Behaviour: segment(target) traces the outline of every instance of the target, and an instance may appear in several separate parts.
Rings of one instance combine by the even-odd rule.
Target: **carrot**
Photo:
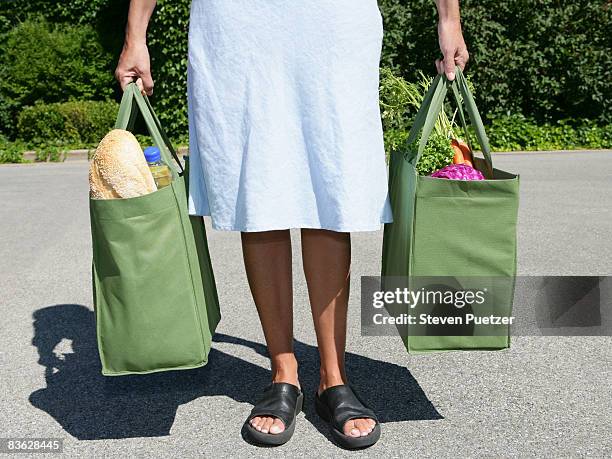
[[[471,151],[467,143],[459,139],[454,139],[450,142],[452,146],[458,148],[462,153],[463,163],[473,167],[473,156]]]
[[[454,151],[453,164],[464,164],[464,159],[462,150],[457,146],[452,144],[451,143],[451,147]]]

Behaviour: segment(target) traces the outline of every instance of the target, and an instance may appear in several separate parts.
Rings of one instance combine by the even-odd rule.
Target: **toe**
[[[268,433],[269,432],[271,427],[274,420],[273,418],[267,417],[264,422],[261,430],[263,434],[264,433]]]
[[[258,431],[263,432],[264,427],[267,419],[266,417],[261,417],[256,427]]]
[[[361,436],[365,436],[369,434],[370,432],[369,424],[366,419],[358,419],[354,421],[357,428],[358,428]]]
[[[359,437],[361,434],[357,426],[356,425],[354,420],[350,420],[345,423],[344,427],[344,431],[345,435],[355,437]]]
[[[259,431],[261,431],[263,423],[264,423],[265,419],[260,417],[259,417],[257,421],[257,422],[254,427]]]
[[[254,427],[256,427],[260,420],[260,418],[259,417],[255,417],[250,420],[250,424]]]
[[[284,431],[285,430],[284,425],[284,424],[280,419],[276,418],[275,418],[273,423],[269,430],[271,434],[278,434]]]

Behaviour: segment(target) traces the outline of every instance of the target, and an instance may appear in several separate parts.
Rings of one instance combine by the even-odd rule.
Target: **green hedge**
[[[600,126],[589,120],[562,120],[555,122],[539,124],[534,120],[518,115],[495,118],[491,120],[487,130],[493,151],[518,151],[551,150],[594,149],[612,149],[612,124]],[[471,139],[476,142],[475,138]]]
[[[492,149],[498,151],[586,149],[612,149],[612,123],[601,125],[593,120],[569,119],[543,123],[521,115],[499,116],[487,115],[487,131]],[[412,122],[420,105],[423,93],[427,84],[420,75],[417,83],[410,83],[387,68],[382,68],[381,73],[381,84],[380,88],[381,108],[387,154],[404,147]],[[432,149],[443,153],[439,156],[444,157],[444,152],[439,148],[440,142],[432,142]],[[454,108],[446,103],[445,111],[451,119]],[[474,96],[479,99],[479,91]],[[474,135],[472,141],[477,144]],[[460,128],[457,134],[461,135]]]
[[[118,86],[112,76],[122,47],[129,2],[125,0],[72,0],[68,1],[46,0],[0,0],[0,46],[6,40],[1,36],[3,31],[35,14],[42,13],[49,22],[61,25],[76,24],[94,31],[97,36],[92,42],[101,47],[107,55],[102,66],[98,66],[97,73],[107,80],[100,86],[106,91],[105,95],[114,93],[116,100],[121,96]],[[176,135],[181,135],[186,131],[187,121],[186,96],[186,62],[188,21],[190,0],[159,0],[150,27],[148,41],[152,62],[152,72],[156,83],[154,102],[167,130]],[[3,91],[0,87],[0,126],[9,124],[1,123]],[[40,99],[44,102],[56,102],[42,95]],[[14,131],[0,129],[5,134],[14,135]],[[87,99],[82,94],[74,98]],[[83,55],[76,53],[76,57],[83,59]],[[12,115],[17,116],[13,110]],[[100,99],[105,97],[94,97]]]
[[[113,101],[70,101],[72,102],[46,104],[39,102],[22,110],[18,117],[17,130],[19,142],[13,144],[0,137],[0,162],[13,162],[20,156],[19,151],[30,149],[41,151],[44,158],[58,156],[62,149],[94,147],[113,125],[117,114],[118,104]],[[590,120],[564,120],[543,124],[519,115],[488,118],[488,131],[493,151],[579,149],[612,148],[612,124],[601,126]],[[410,84],[384,67],[381,72],[381,109],[385,134],[385,144],[388,153],[404,145],[426,81]],[[187,144],[184,131],[182,136],[173,136],[176,144]],[[430,146],[440,152],[440,158],[445,157],[447,152],[434,142]]]
[[[591,122],[576,122],[572,120],[563,120],[556,122],[539,125],[533,120],[517,116],[495,118],[487,128],[487,132],[492,150],[497,152],[512,151],[532,151],[598,149],[612,149],[612,125],[599,126]],[[408,131],[400,129],[387,129],[385,133],[385,144],[387,155],[399,149],[404,148],[408,137]],[[475,136],[471,131],[470,138],[474,145],[479,145]],[[435,149],[440,145],[434,145]]]
[[[38,101],[51,102],[59,102],[74,99],[91,100],[110,99],[113,95],[114,87],[113,76],[108,70],[108,63],[112,56],[104,50],[99,42],[97,33],[91,26],[52,25],[42,19],[32,19],[19,24],[3,37],[3,50],[0,54],[0,120],[3,134],[15,137],[16,119],[21,108],[33,104]]]
[[[608,0],[578,0],[563,2],[556,0],[462,0],[465,35],[472,57],[468,72],[479,92],[479,103],[483,112],[498,116],[521,114],[540,122],[568,119],[593,119],[604,125],[612,123],[612,73],[612,7]],[[189,0],[159,0],[150,28],[149,40],[154,77],[156,81],[155,102],[166,125],[175,134],[186,130],[185,82]],[[436,12],[433,0],[379,0],[386,28],[382,63],[393,67],[411,81],[415,79],[417,71],[434,72],[433,61],[439,54],[436,32]],[[51,21],[63,24],[84,24],[94,28],[104,49],[112,55],[105,63],[106,76],[110,78],[120,51],[128,3],[123,0],[6,0],[0,3],[0,33],[32,13],[41,12]],[[109,80],[107,84],[116,89],[116,85]],[[0,105],[4,95],[0,89]]]
[[[24,162],[23,156],[23,152],[27,150],[26,145],[20,142],[9,141],[6,137],[0,136],[0,164],[7,163],[19,163]]]
[[[70,102],[46,104],[40,103],[24,108],[19,115],[17,131],[19,139],[30,145],[78,145],[82,147],[97,144],[104,135],[113,127],[118,111],[118,104],[113,101],[104,102],[94,101],[74,101]]]
[[[609,0],[575,0],[562,2],[558,0],[463,0],[461,4],[465,37],[472,57],[468,70],[480,95],[479,104],[484,112],[499,115],[522,113],[539,121],[546,121],[570,118],[584,118],[595,119],[602,123],[612,123],[612,32],[612,5]],[[415,79],[419,70],[433,71],[433,62],[439,55],[436,31],[436,12],[433,0],[380,0],[386,30],[383,63],[394,68],[411,81]]]

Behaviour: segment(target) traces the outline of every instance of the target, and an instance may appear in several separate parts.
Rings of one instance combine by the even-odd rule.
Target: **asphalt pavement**
[[[382,232],[353,234],[353,275],[347,363],[352,381],[380,416],[383,434],[377,446],[361,452],[347,452],[336,447],[314,412],[312,396],[317,383],[317,354],[299,253],[299,234],[294,233],[296,351],[301,365],[301,379],[307,395],[305,410],[299,417],[295,435],[287,445],[274,449],[261,449],[243,442],[239,430],[260,390],[268,383],[269,371],[261,330],[243,270],[239,234],[208,230],[223,316],[206,368],[138,377],[105,378],[101,375],[96,346],[91,291],[91,246],[89,229],[87,163],[78,161],[55,164],[0,165],[0,437],[49,437],[63,439],[66,457],[235,457],[364,456],[381,457],[534,456],[556,457],[581,456],[608,457],[612,456],[612,337],[514,337],[511,350],[496,352],[462,352],[409,356],[398,337],[361,337],[359,327],[359,276],[379,274]],[[612,270],[612,153],[605,152],[496,154],[496,167],[521,173],[521,200],[519,222],[519,275],[610,275]]]

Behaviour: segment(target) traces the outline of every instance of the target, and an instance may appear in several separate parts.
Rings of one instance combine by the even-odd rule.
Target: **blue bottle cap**
[[[154,163],[160,161],[161,157],[161,154],[159,148],[155,146],[150,146],[144,149],[144,155],[146,159],[146,161],[150,163]]]

